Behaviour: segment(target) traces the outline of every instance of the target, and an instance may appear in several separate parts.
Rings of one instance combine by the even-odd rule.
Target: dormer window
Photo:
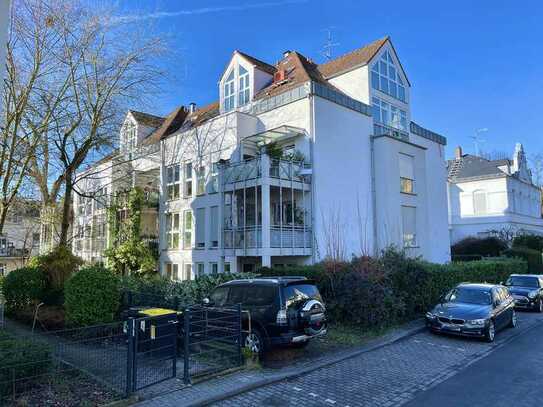
[[[250,94],[249,73],[246,69],[239,65],[239,89],[238,96],[239,94],[238,102],[238,106],[243,106],[249,102]]]
[[[372,88],[387,94],[406,103],[406,90],[405,85],[398,71],[388,50],[386,50],[381,56],[379,60],[374,63],[371,68],[371,82]]]
[[[225,81],[224,88],[224,110],[227,111],[234,109],[235,105],[235,84],[234,71],[233,69]]]
[[[222,105],[224,113],[246,105],[250,102],[251,94],[251,86],[249,70],[238,64],[234,66],[224,81],[223,88],[223,101]]]

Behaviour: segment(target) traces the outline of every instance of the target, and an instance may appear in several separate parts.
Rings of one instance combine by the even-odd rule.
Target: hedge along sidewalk
[[[275,369],[249,370],[216,377],[212,379],[141,402],[137,405],[141,407],[168,406],[188,406],[192,407],[205,406],[255,389],[282,381],[296,378],[317,370],[334,364],[381,348],[422,332],[425,328],[424,319],[418,319],[393,329],[380,337],[376,338],[356,347],[325,356],[317,360],[312,360],[292,367],[284,368],[279,371]]]

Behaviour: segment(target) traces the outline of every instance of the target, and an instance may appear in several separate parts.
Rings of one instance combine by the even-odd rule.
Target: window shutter
[[[196,211],[196,243],[197,247],[201,248],[205,247],[205,208],[198,208]]]
[[[415,180],[414,173],[414,157],[403,154],[399,154],[399,158],[400,178],[406,178],[411,180]]]

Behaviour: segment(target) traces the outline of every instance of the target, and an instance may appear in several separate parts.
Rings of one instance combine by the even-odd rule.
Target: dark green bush
[[[513,243],[513,248],[520,247],[524,247],[535,250],[539,251],[543,251],[543,236],[526,234],[527,235],[521,235],[514,238]]]
[[[378,259],[364,258],[357,258],[348,263],[324,263],[313,266],[302,266],[290,268],[261,269],[261,273],[268,276],[289,275],[304,276],[315,281],[326,303],[327,309],[332,321],[367,328],[381,327],[419,317],[438,301],[439,296],[461,282],[487,282],[498,283],[505,280],[512,273],[527,273],[526,261],[513,259],[473,261],[465,263],[454,263],[442,265],[429,263],[422,260],[407,257],[402,253],[392,250],[386,250]]]
[[[119,277],[109,270],[100,266],[89,266],[81,269],[77,272],[66,282],[64,292],[65,301],[66,321],[69,325],[76,326],[85,326],[112,322],[116,317],[120,304],[120,282]]]
[[[47,284],[46,292],[43,301],[49,305],[61,305],[63,302],[63,296],[64,284],[77,269],[83,264],[83,260],[72,253],[70,249],[64,246],[58,246],[48,253],[34,257],[30,260],[29,264],[34,267],[40,268],[45,273]]]
[[[200,277],[195,280],[176,282],[163,277],[157,276],[150,278],[143,278],[135,276],[129,276],[122,278],[121,282],[122,290],[125,294],[124,297],[124,307],[137,305],[158,306],[168,308],[180,307],[202,302],[203,298],[208,297],[215,287],[225,282],[235,279],[251,278],[257,275],[246,273],[233,274],[229,273],[212,275],[205,275]]]
[[[14,379],[16,384],[21,383],[26,387],[29,383],[24,379],[39,378],[42,374],[46,373],[52,364],[51,349],[47,344],[25,338],[13,337],[0,331],[0,359],[2,362],[0,365],[0,400],[13,392]],[[18,390],[16,386],[15,390]]]
[[[2,289],[6,304],[7,311],[11,313],[18,310],[22,310],[42,300],[44,296],[46,288],[46,277],[41,269],[33,267],[26,267],[11,271],[4,279]]]
[[[532,249],[527,247],[518,247],[516,246],[504,252],[507,257],[524,259],[527,263],[529,272],[533,274],[543,274],[543,260],[541,251]]]
[[[476,255],[484,257],[496,257],[500,256],[502,252],[509,248],[506,242],[496,237],[479,238],[473,237],[468,237],[454,244],[451,248],[451,252],[453,256],[469,256]]]

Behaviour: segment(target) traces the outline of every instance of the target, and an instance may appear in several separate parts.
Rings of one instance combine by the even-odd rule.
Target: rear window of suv
[[[307,284],[295,284],[284,287],[284,294],[287,307],[298,304],[303,303],[310,299],[314,299],[318,301],[322,301],[320,293],[315,285]]]

